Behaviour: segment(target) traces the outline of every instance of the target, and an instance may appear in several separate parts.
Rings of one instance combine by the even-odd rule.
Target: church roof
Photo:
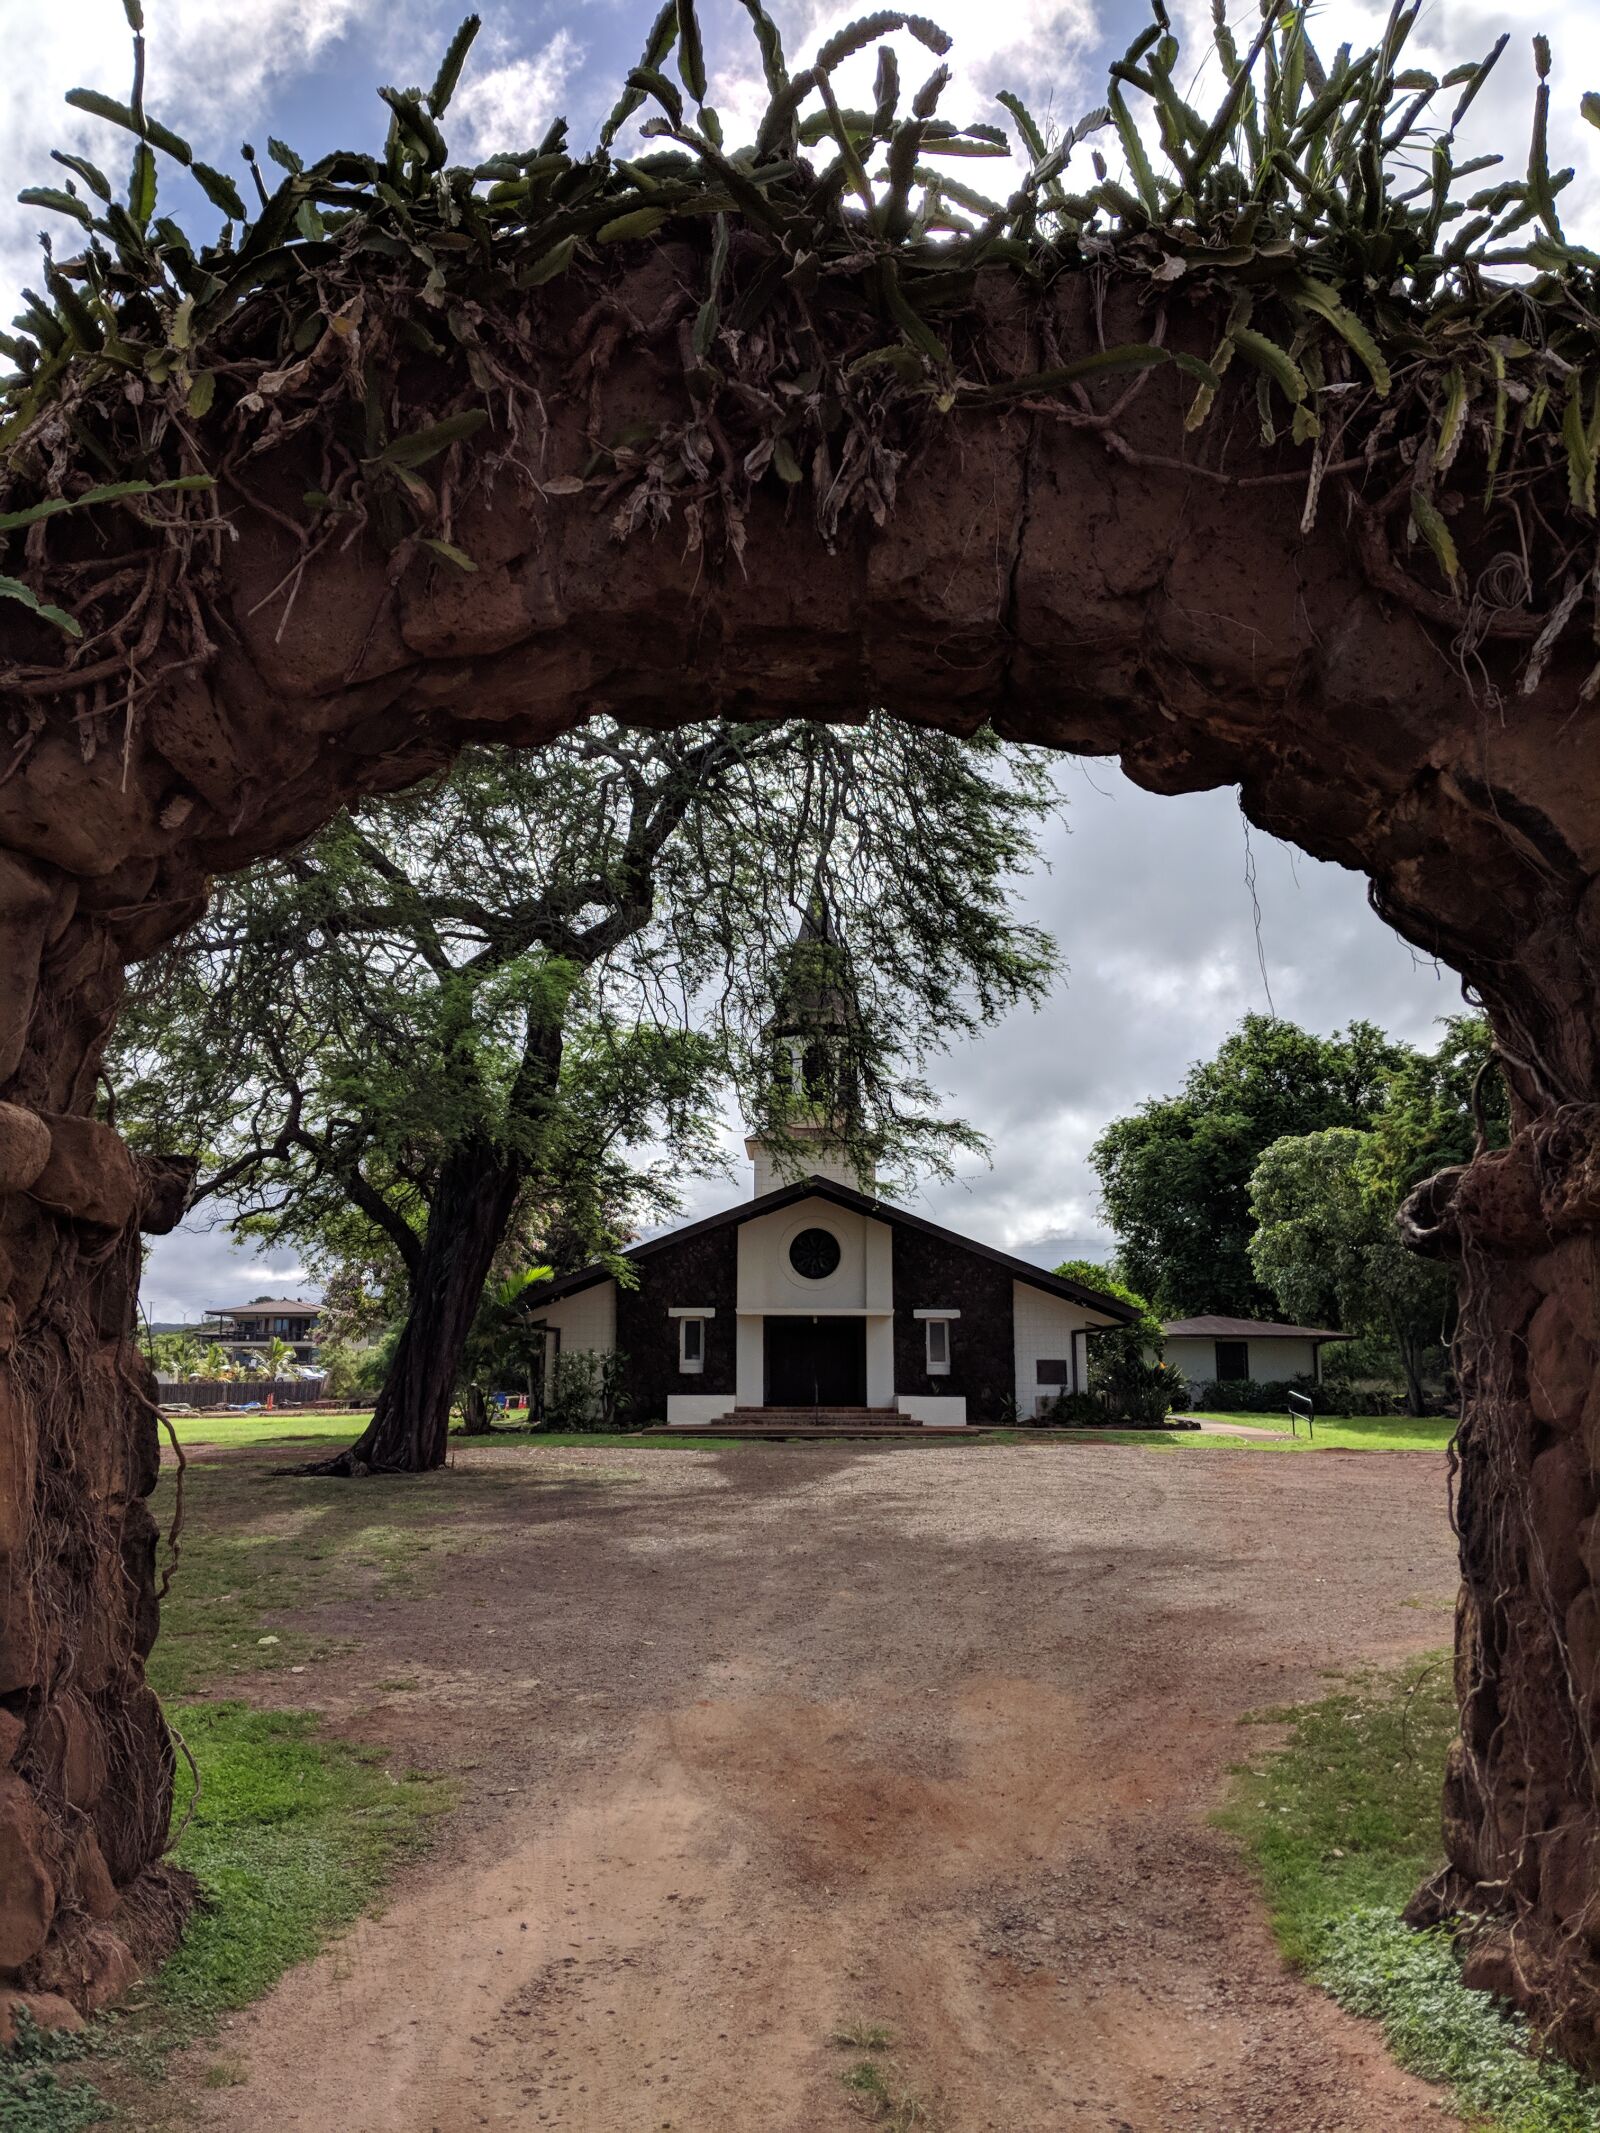
[[[885,1201],[815,1174],[627,1249],[621,1256],[631,1261],[647,1260],[656,1252],[724,1226],[740,1224],[806,1198],[822,1198],[850,1210],[933,1237],[1010,1271],[1015,1279],[1088,1308],[1117,1323],[1134,1323],[1141,1314],[1120,1300],[943,1227]],[[528,1292],[528,1307],[535,1313],[546,1304],[613,1277],[607,1264],[597,1263]]]

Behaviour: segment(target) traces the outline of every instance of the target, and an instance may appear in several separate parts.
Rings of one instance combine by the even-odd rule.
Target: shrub
[[[568,1351],[556,1355],[540,1424],[545,1430],[584,1433],[602,1433],[618,1429],[630,1402],[622,1387],[626,1358],[616,1351]]]
[[[1188,1385],[1183,1373],[1174,1366],[1123,1351],[1106,1366],[1100,1382],[1106,1405],[1114,1419],[1145,1427],[1159,1425],[1173,1408],[1187,1403]]]
[[[1319,1384],[1307,1374],[1284,1380],[1231,1379],[1226,1381],[1207,1381],[1188,1404],[1201,1412],[1233,1412],[1284,1415],[1287,1411],[1287,1395],[1292,1392],[1310,1397],[1316,1414],[1351,1415],[1368,1411],[1361,1395],[1353,1387]]]
[[[1052,1401],[1039,1418],[1044,1427],[1155,1427],[1162,1424],[1173,1407],[1185,1402],[1188,1383],[1175,1367],[1144,1360],[1141,1356],[1124,1353],[1102,1374],[1102,1390],[1065,1392]]]
[[[1105,1403],[1094,1394],[1076,1391],[1061,1393],[1045,1407],[1037,1419],[1042,1426],[1057,1427],[1105,1427],[1111,1419]]]

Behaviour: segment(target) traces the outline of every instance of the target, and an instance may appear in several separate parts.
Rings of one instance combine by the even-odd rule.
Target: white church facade
[[[850,1046],[857,1010],[847,959],[817,898],[789,954],[779,1005],[764,1033],[784,1100],[782,1126],[745,1142],[755,1168],[753,1199],[634,1246],[623,1254],[632,1278],[624,1283],[602,1262],[530,1291],[529,1310],[545,1331],[546,1383],[563,1352],[615,1353],[630,1423],[702,1429],[813,1420],[944,1429],[1033,1418],[1051,1399],[1087,1388],[1089,1334],[1135,1319],[1122,1302],[930,1222],[881,1198],[847,1153],[840,1121],[850,1103]]]
[[[617,1351],[632,1424],[695,1428],[825,1415],[836,1420],[893,1420],[943,1428],[1030,1418],[1054,1396],[1087,1387],[1087,1335],[1133,1318],[1121,1303],[827,1177],[814,1174],[627,1251],[636,1286],[622,1286],[603,1265],[585,1269],[536,1292],[535,1318],[547,1328],[547,1370],[561,1351]]]

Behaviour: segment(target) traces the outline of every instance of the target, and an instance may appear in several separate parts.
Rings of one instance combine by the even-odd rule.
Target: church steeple
[[[774,991],[774,1009],[762,1031],[770,1078],[771,1125],[745,1140],[754,1165],[757,1197],[809,1172],[870,1192],[875,1185],[846,1151],[858,1104],[854,1067],[862,1015],[847,953],[820,881],[813,886],[794,939],[779,960]]]

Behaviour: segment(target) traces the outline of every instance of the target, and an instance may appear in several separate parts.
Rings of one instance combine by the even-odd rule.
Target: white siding
[[[887,1224],[820,1198],[809,1198],[746,1222],[739,1228],[737,1306],[740,1313],[851,1313],[892,1310],[892,1234]],[[810,1280],[795,1272],[789,1261],[789,1247],[802,1230],[824,1228],[838,1240],[842,1254],[838,1268],[823,1280]]]
[[[736,1319],[736,1383],[735,1404],[740,1407],[760,1407],[764,1405],[764,1323],[761,1317],[741,1316]]]
[[[668,1428],[703,1428],[725,1416],[733,1404],[727,1395],[687,1394],[668,1394],[666,1419]]]
[[[1041,1396],[1052,1399],[1058,1392],[1084,1389],[1084,1342],[1078,1337],[1084,1329],[1112,1323],[1099,1314],[1023,1282],[1013,1282],[1014,1341],[1018,1417],[1025,1422],[1037,1412]],[[1071,1363],[1074,1382],[1066,1386],[1041,1386],[1037,1379],[1037,1363],[1041,1358],[1066,1359]]]
[[[945,1428],[965,1426],[967,1420],[965,1396],[917,1395],[899,1395],[894,1403],[902,1414],[927,1426]]]
[[[1281,1382],[1297,1376],[1316,1376],[1316,1344],[1309,1339],[1258,1335],[1248,1339],[1249,1376],[1259,1382]],[[1164,1361],[1182,1371],[1194,1391],[1216,1377],[1216,1340],[1209,1338],[1177,1337],[1166,1340]]]
[[[560,1330],[560,1352],[607,1352],[616,1347],[616,1283],[608,1279],[551,1303],[540,1315],[551,1328]],[[554,1341],[548,1343],[546,1383],[550,1381],[557,1345]]]
[[[866,1362],[866,1400],[870,1407],[888,1407],[895,1403],[894,1380],[894,1334],[892,1317],[868,1317],[865,1328]]]

